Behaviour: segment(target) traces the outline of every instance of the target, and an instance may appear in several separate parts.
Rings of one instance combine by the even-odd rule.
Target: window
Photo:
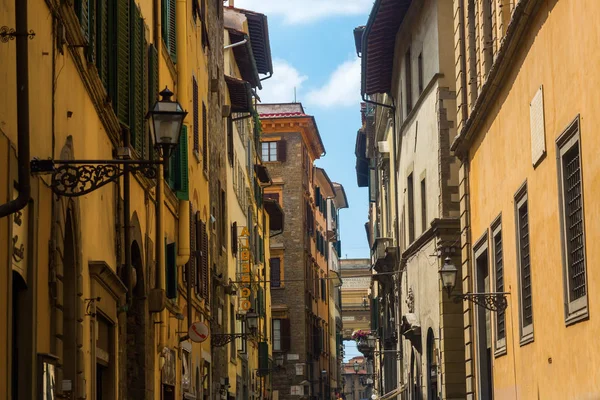
[[[166,261],[165,265],[166,269],[166,297],[169,299],[176,299],[177,295],[177,268],[176,263],[177,253],[176,242],[166,244],[166,239],[165,238],[166,257]]]
[[[265,198],[263,199],[268,199],[273,200],[279,203],[280,203],[280,193],[276,192],[277,193],[264,193],[263,197]]]
[[[273,288],[277,288],[281,287],[281,258],[277,257],[273,257],[275,258],[270,258],[270,286]]]
[[[227,203],[225,190],[221,189],[220,194],[219,210],[220,222],[220,240],[222,249],[227,249],[227,218],[226,207]]]
[[[272,322],[273,351],[288,351],[290,348],[290,319],[273,319]]]
[[[192,81],[193,97],[193,150],[197,155],[199,151],[199,132],[200,128],[199,123],[199,100],[198,85],[195,77],[194,76]]]
[[[415,237],[414,218],[414,209],[413,176],[412,172],[407,179],[407,198],[408,196],[407,202],[409,221],[409,227],[408,225],[409,233],[408,231],[409,244],[413,242]]]
[[[585,246],[582,188],[582,183],[578,121],[575,121],[559,139],[557,151],[559,155],[558,166],[560,182],[559,189],[561,204],[561,220],[563,261],[565,280],[566,314],[569,322],[575,322],[583,317],[587,317],[587,290],[586,279]]]
[[[172,60],[175,64],[177,60],[176,45],[176,0],[162,0],[162,8],[161,12],[163,41]]]
[[[406,99],[406,103],[407,115],[412,109],[412,82],[411,59],[411,52],[409,47],[405,55],[405,83]]]
[[[198,273],[196,275],[195,285],[197,294],[208,301],[209,288],[208,283],[208,236],[205,222],[200,219],[200,214],[198,211],[196,214],[197,226],[196,238],[197,242],[197,248],[199,251]]]
[[[277,147],[278,142],[262,142],[262,160],[266,162],[277,161]]]
[[[502,230],[501,221],[499,218],[492,226],[492,249],[495,287],[494,292],[504,292],[504,268]],[[496,346],[496,351],[500,351],[505,350],[506,342],[506,331],[505,310],[498,310],[495,315],[496,321],[495,325],[496,335],[495,340]]]
[[[327,278],[323,277],[321,279],[321,299],[324,301],[326,301],[327,297]]]
[[[169,164],[167,174],[167,182],[169,186],[175,193],[178,199],[183,200],[189,200],[188,164],[187,128],[187,126],[183,124],[179,143],[171,157],[169,159]]]
[[[418,57],[418,84],[419,94],[423,93],[424,87],[423,64],[423,59],[422,52],[421,52]]]
[[[203,146],[202,150],[202,154],[203,170],[208,173],[208,142],[207,109],[205,104],[203,101],[202,106],[202,146]]]
[[[492,353],[493,349],[492,342],[492,312],[484,307],[476,306],[474,310],[477,342],[476,348],[478,363],[477,368],[478,384],[482,399],[493,399],[493,382]],[[490,280],[490,270],[488,250],[488,238],[486,233],[482,239],[478,240],[474,248],[474,289],[476,293],[486,293],[490,292],[491,283]]]
[[[234,165],[234,145],[233,124],[233,120],[231,116],[230,115],[227,119],[226,130],[227,128],[227,150],[228,160],[231,167],[235,166]]]
[[[518,253],[518,264],[519,284],[520,298],[519,296],[520,314],[520,326],[521,344],[527,343],[533,340],[533,321],[532,290],[530,248],[527,189],[525,185],[518,193],[515,198]]]
[[[427,228],[427,214],[426,193],[426,182],[424,177],[421,181],[421,208],[422,228],[423,233]]]
[[[230,332],[234,333],[238,333],[236,331],[236,325],[235,312],[234,305],[230,303],[229,318]],[[235,359],[237,355],[237,345],[236,340],[231,340],[230,345],[230,359],[235,360]]]

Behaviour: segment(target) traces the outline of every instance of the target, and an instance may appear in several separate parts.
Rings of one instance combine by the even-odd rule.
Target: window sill
[[[531,333],[529,333],[524,336],[521,337],[520,342],[520,346],[522,347],[529,344],[534,342],[534,336],[533,332]]]
[[[565,324],[567,327],[575,324],[581,322],[585,321],[589,319],[589,312],[587,307],[570,314],[565,320]]]
[[[497,358],[504,356],[507,354],[507,350],[506,345],[502,347],[496,349],[494,353],[494,357]]]

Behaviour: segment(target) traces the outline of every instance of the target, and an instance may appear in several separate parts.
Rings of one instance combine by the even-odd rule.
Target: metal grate
[[[565,210],[568,259],[568,265],[570,301],[576,300],[586,295],[586,287],[584,253],[583,222],[581,174],[579,148],[576,144],[563,157],[564,184],[565,202],[564,206]]]
[[[523,321],[523,327],[532,324],[532,298],[531,275],[530,252],[529,242],[530,243],[528,224],[528,205],[526,201],[518,210],[519,228],[520,261],[521,275],[521,290],[522,304],[521,302]]]
[[[504,292],[503,261],[503,249],[502,232],[498,231],[494,237],[494,252],[495,258],[496,292]],[[505,337],[505,310],[498,310],[497,315],[496,327],[497,329],[497,340],[504,339]]]

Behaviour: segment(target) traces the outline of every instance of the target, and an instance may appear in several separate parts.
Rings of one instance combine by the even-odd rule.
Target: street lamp
[[[178,143],[182,125],[184,119],[187,114],[178,102],[171,100],[173,94],[166,86],[165,89],[159,93],[162,99],[156,102],[152,109],[148,113],[147,117],[151,118],[152,122],[150,125],[155,148],[161,151],[163,156],[169,156]]]
[[[368,301],[365,295],[362,300],[362,305],[365,310],[367,310],[369,307]]]
[[[355,373],[358,373],[360,368],[360,366],[358,362],[356,361],[354,361],[353,366]]]
[[[507,307],[507,300],[506,295],[511,294],[508,292],[470,293],[454,295],[451,294],[456,285],[458,270],[449,257],[446,257],[443,265],[439,272],[443,287],[446,289],[449,297],[454,299],[458,303],[461,299],[472,302],[491,311],[504,311]]]

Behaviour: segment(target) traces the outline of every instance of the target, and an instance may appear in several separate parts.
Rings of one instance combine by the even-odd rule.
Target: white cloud
[[[309,78],[305,75],[301,75],[299,71],[285,61],[280,59],[273,59],[273,77],[262,82],[263,89],[258,93],[263,103],[286,103],[294,101],[294,88],[298,94],[303,84]]]
[[[338,16],[361,15],[367,15],[372,6],[373,0],[235,0],[234,6],[266,14],[269,17],[282,16],[286,24],[298,24],[307,23],[330,17]]]
[[[327,108],[339,106],[351,106],[360,103],[360,74],[361,66],[360,59],[356,58],[345,62],[338,66],[329,78],[325,85],[320,88],[311,90],[307,96],[307,102],[311,104]]]

